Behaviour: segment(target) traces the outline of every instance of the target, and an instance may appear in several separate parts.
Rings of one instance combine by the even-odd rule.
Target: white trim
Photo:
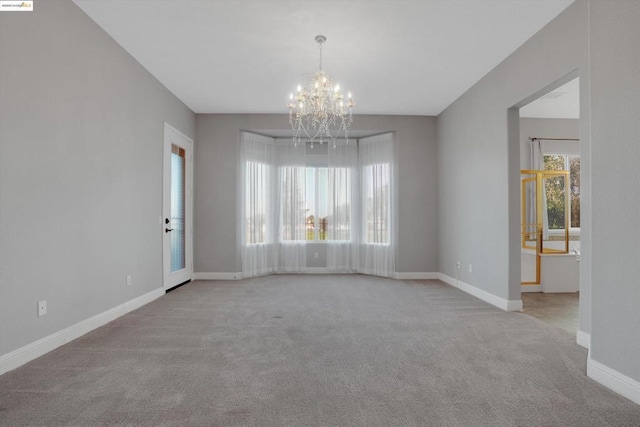
[[[587,362],[587,376],[606,387],[639,405],[640,405],[640,382],[633,379],[601,363],[591,359],[591,352],[589,352],[589,356]]]
[[[590,348],[590,334],[585,332],[581,330],[578,330],[576,336],[576,343],[581,346],[587,349],[588,351]]]
[[[524,293],[528,293],[541,292],[541,285],[537,284],[539,285],[521,285],[521,292]]]
[[[193,274],[193,280],[238,280],[242,279],[242,272],[197,272]]]
[[[165,294],[165,289],[159,288],[120,305],[84,320],[4,355],[0,356],[0,375],[17,368],[75,339],[151,302]]]
[[[349,274],[347,273],[342,273],[328,270],[327,268],[319,267],[308,267],[299,273],[293,273],[296,274]],[[281,273],[276,273],[279,274],[283,274]]]
[[[193,153],[194,145],[192,139],[165,121],[164,125],[163,146],[162,206],[161,227],[163,255],[163,285],[166,290],[193,279],[193,169]],[[165,231],[166,225],[162,218],[169,219],[171,210],[171,156],[172,144],[185,149],[185,201],[185,243],[185,268],[174,272],[170,272],[170,237]]]
[[[504,309],[505,311],[509,311],[513,312],[518,311],[523,311],[523,305],[522,300],[504,300],[508,302],[507,303],[506,308],[500,307],[499,305],[499,307]]]
[[[345,274],[353,274],[353,272],[345,271],[331,271],[324,267],[306,267],[301,270],[297,271],[271,271],[266,275],[322,275]],[[256,276],[250,276],[253,277],[258,277]]]
[[[451,277],[443,273],[439,273],[439,279],[465,292],[499,308],[506,311],[522,311],[522,300],[508,300],[497,296],[464,282]]]
[[[197,272],[193,274],[193,280],[240,280],[244,278],[242,272]],[[276,274],[348,274],[348,272],[345,273],[330,271],[325,268],[307,268],[299,272],[270,272],[255,276],[248,276],[247,278]]]
[[[243,278],[242,273],[240,272],[195,272],[193,275],[193,280],[239,280]],[[433,280],[440,279],[440,273],[426,272],[395,272],[392,278],[400,280]],[[267,274],[354,274],[359,274],[357,273],[368,274],[364,272],[344,271],[333,271],[323,267],[308,267],[303,270],[298,272],[271,272]]]
[[[439,273],[427,272],[395,272],[393,278],[400,280],[434,280],[439,279],[440,275]]]

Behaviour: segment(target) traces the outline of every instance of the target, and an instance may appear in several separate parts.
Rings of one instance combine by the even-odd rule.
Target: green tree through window
[[[328,210],[328,169],[325,167],[306,167],[306,213],[305,215],[306,239],[310,241],[323,241],[327,240]]]
[[[562,155],[544,155],[544,166],[545,170],[556,171],[569,170],[569,179],[570,203],[569,207],[565,207],[564,186],[565,186],[564,177],[559,176],[545,179],[545,191],[547,206],[548,225],[550,230],[564,230],[565,208],[569,209],[570,227],[575,228],[580,228],[580,160],[579,156]]]

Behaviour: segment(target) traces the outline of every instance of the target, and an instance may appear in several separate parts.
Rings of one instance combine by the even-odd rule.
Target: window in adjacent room
[[[580,228],[580,158],[578,155],[556,154],[544,156],[544,164],[545,170],[569,170],[569,204],[568,209],[571,228]],[[564,188],[564,180],[558,179],[556,180],[548,180],[545,185],[549,230],[564,230],[564,213],[565,209]]]

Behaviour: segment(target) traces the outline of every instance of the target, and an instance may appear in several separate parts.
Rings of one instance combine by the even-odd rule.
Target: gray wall
[[[0,356],[162,286],[162,246],[159,222],[162,194],[163,120],[191,136],[195,136],[195,115],[159,83],[77,7],[69,1],[37,1],[34,12],[0,13]],[[36,302],[47,299],[49,315],[36,317]],[[126,287],[125,275],[133,275],[133,286]]]
[[[632,1],[605,2],[593,1],[591,5],[591,92],[592,114],[591,124],[593,200],[593,278],[592,291],[593,299],[591,355],[593,359],[640,382],[640,285],[640,264],[637,257],[640,252],[640,233],[637,226],[640,209],[639,171],[640,159],[640,63],[639,59],[640,33],[640,2]]]
[[[574,3],[452,104],[438,117],[439,217],[439,271],[452,277],[458,276],[460,280],[497,296],[511,300],[520,300],[520,197],[519,178],[520,164],[519,119],[518,110],[509,108],[522,106],[570,79],[570,74],[580,69],[581,94],[588,88],[587,47],[587,3],[579,1]],[[588,175],[583,181],[584,203],[589,203],[590,185]],[[589,118],[587,97],[581,95],[581,112]],[[589,137],[584,137],[581,145],[588,149],[580,155],[588,163]],[[590,276],[581,272],[583,289],[588,295]],[[584,245],[589,236],[582,233],[583,256],[589,257],[589,247]],[[588,331],[589,320],[586,311],[581,319],[581,329]],[[464,267],[456,271],[455,264],[459,259]],[[469,273],[466,266],[473,263],[473,272]],[[581,121],[581,135],[585,122]]]
[[[198,115],[195,154],[195,193],[194,226],[197,231],[194,240],[194,272],[241,272],[241,264],[237,239],[237,197],[236,185],[240,130],[260,130],[268,135],[269,131],[290,129],[287,115]],[[396,266],[397,272],[436,272],[438,267],[437,184],[436,121],[435,117],[401,116],[355,116],[354,129],[375,132],[395,131],[398,144],[399,216],[398,248]],[[312,267],[323,267],[320,262],[313,261]],[[310,249],[309,257],[315,249]]]
[[[518,298],[519,287],[518,242],[517,194],[516,179],[520,158],[518,139],[519,131],[517,112],[509,107],[519,107],[578,75],[572,70],[579,69],[580,83],[581,226],[580,329],[591,334],[590,358],[640,382],[640,366],[638,356],[640,313],[638,309],[640,266],[636,257],[640,249],[640,236],[634,227],[640,206],[640,193],[637,188],[640,147],[638,143],[640,108],[637,96],[640,91],[638,48],[640,41],[640,3],[633,1],[609,2],[592,0],[576,2],[438,116],[440,271],[453,276],[456,259],[480,259],[484,269],[468,274],[461,270],[461,279],[496,295],[511,299]]]

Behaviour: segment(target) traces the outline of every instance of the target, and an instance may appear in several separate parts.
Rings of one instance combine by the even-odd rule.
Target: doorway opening
[[[580,245],[580,139],[579,76],[536,98],[519,109],[521,204],[521,294],[524,312],[546,322],[575,334],[579,329]]]

